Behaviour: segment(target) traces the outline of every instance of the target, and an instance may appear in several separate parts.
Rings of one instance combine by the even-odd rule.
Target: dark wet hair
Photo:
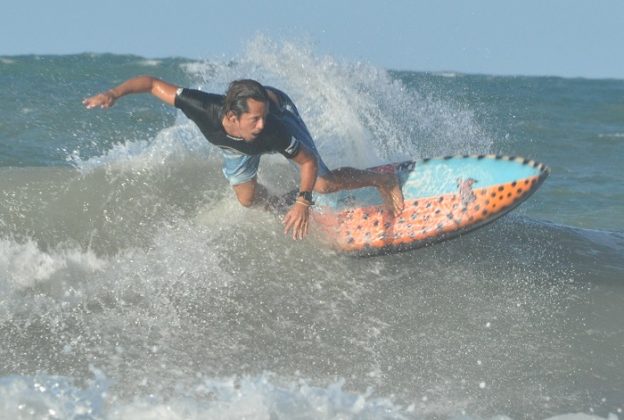
[[[223,111],[224,115],[231,111],[238,117],[249,111],[247,100],[249,99],[253,99],[261,102],[268,103],[269,99],[265,88],[257,81],[249,79],[240,79],[231,82],[226,93]]]

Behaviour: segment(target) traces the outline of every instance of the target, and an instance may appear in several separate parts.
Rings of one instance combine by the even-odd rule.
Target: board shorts
[[[317,176],[326,176],[330,171],[322,159],[309,132],[296,107],[290,98],[283,92],[274,88],[266,87],[277,95],[280,101],[280,109],[275,115],[287,128],[291,136],[305,146],[307,150],[315,156],[317,163]],[[261,155],[245,155],[233,150],[227,149],[222,149],[223,161],[223,165],[222,170],[225,177],[232,186],[242,184],[250,181],[256,177],[260,161]]]

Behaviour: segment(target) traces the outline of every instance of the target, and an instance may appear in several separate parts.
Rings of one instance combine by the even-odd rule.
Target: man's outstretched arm
[[[89,109],[97,107],[106,108],[112,107],[116,100],[128,94],[143,93],[150,93],[167,104],[174,106],[175,100],[177,88],[179,87],[150,76],[139,76],[128,80],[117,86],[109,90],[90,97],[83,100],[83,104]]]

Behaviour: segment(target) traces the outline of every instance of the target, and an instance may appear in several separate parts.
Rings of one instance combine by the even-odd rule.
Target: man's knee
[[[243,197],[237,196],[239,203],[243,206],[248,208],[252,206],[254,202],[254,198],[252,197]]]
[[[254,178],[254,180],[249,181],[242,184],[234,185],[233,188],[235,192],[237,198],[240,204],[245,207],[251,207],[254,203],[256,182]]]

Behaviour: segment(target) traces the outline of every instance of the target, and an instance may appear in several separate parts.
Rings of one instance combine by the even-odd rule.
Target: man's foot
[[[401,213],[404,207],[404,200],[400,184],[398,178],[393,174],[384,174],[384,178],[378,188],[381,196],[388,210],[392,212],[395,217]]]

